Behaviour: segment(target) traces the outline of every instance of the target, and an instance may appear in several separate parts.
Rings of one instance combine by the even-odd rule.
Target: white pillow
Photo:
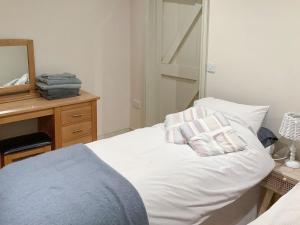
[[[261,126],[270,107],[271,106],[260,106],[248,105],[240,104],[223,100],[210,97],[209,98],[205,98],[195,101],[194,105],[204,107],[224,113],[239,117],[240,118],[249,124],[255,133],[257,133]]]

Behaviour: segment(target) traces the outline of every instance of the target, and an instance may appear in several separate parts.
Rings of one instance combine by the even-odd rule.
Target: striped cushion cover
[[[181,131],[187,142],[200,156],[211,156],[241,151],[245,149],[246,143],[239,137],[231,126],[229,122],[222,114],[218,112],[206,118],[202,119],[198,119],[184,124],[180,126]]]
[[[180,130],[180,126],[186,122],[187,122],[206,117],[208,114],[207,110],[205,108],[195,106],[197,107],[193,107],[181,112],[167,115],[165,121],[166,136],[167,142],[171,143],[180,144],[185,144],[187,143]]]

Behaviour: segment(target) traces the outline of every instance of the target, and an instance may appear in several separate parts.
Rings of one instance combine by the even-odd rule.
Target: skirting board
[[[120,130],[104,134],[100,135],[98,135],[98,140],[109,138],[115,136],[129,132],[133,129],[129,128],[126,128],[121,130]]]

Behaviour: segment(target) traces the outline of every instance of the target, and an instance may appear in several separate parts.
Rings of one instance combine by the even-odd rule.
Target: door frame
[[[153,74],[157,74],[156,59],[156,51],[153,47],[155,44],[157,39],[156,32],[156,15],[157,1],[151,0],[146,0],[146,20],[145,27],[146,37],[145,44],[146,42],[145,53],[145,86],[144,91],[144,113],[145,125],[152,125],[152,120],[150,111],[146,109],[153,107],[155,104],[151,102],[150,93],[150,89],[154,81],[150,75]],[[199,97],[202,98],[206,96],[206,83],[207,71],[208,49],[209,20],[209,6],[210,0],[202,0],[202,12],[201,41],[200,60],[199,65],[200,69],[199,86]],[[159,109],[153,108],[154,114],[159,112]]]
[[[208,55],[208,51],[209,31],[209,6],[210,0],[203,0],[202,5],[203,3],[202,10],[202,21],[201,40],[201,44],[200,63],[200,68],[199,87],[199,97],[201,98],[206,97],[207,71]]]

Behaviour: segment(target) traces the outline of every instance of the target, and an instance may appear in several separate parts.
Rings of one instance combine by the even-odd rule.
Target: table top
[[[286,166],[285,166],[283,162],[276,162],[276,165],[274,169],[273,170],[273,171],[282,175],[286,177],[288,177],[298,181],[300,181],[300,169],[296,169],[290,168]]]
[[[81,103],[90,101],[97,100],[100,98],[96,96],[84,91],[81,91],[80,96],[54,100],[48,100],[44,98],[40,97],[36,97],[28,99],[10,102],[0,104],[0,118],[26,113],[31,112],[50,109],[53,108],[57,107],[64,106]]]

